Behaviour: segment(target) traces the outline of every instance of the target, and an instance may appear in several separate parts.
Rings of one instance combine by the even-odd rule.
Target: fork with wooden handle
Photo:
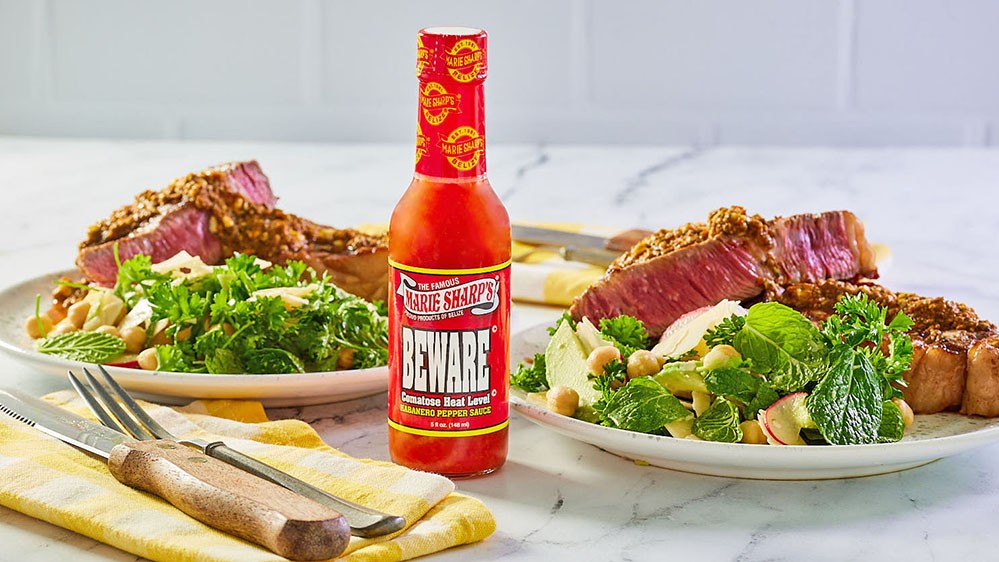
[[[0,411],[46,434],[107,459],[110,472],[121,483],[157,495],[192,517],[208,525],[261,545],[280,555],[297,560],[325,560],[341,554],[350,540],[349,528],[342,515],[330,508],[194,450],[175,441],[165,440],[136,441],[122,433],[92,422],[44,401],[12,390],[0,390]]]
[[[404,517],[387,514],[355,503],[331,494],[297,478],[229,447],[219,441],[209,442],[195,438],[179,439],[153,419],[111,376],[103,366],[96,366],[103,377],[103,384],[84,367],[85,383],[72,373],[68,373],[69,381],[104,425],[139,439],[166,439],[179,442],[199,450],[212,457],[267,480],[330,507],[343,515],[348,523],[352,534],[361,537],[379,537],[396,532],[404,528],[406,523]]]

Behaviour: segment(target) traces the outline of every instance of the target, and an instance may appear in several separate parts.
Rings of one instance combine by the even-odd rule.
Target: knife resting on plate
[[[190,516],[206,524],[265,547],[280,555],[297,560],[325,560],[341,554],[350,540],[350,530],[344,517],[332,509],[268,481],[245,472],[174,441],[166,440],[139,441],[38,399],[12,390],[0,390],[0,410],[14,418],[60,440],[107,459],[111,474],[125,485],[155,494]]]

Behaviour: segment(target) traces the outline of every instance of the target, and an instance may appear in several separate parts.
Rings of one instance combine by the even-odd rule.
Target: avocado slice
[[[703,375],[698,371],[699,362],[695,361],[667,363],[660,372],[659,374],[652,376],[654,380],[666,388],[672,393],[698,391],[704,393],[708,393]]]
[[[582,343],[568,322],[562,322],[551,339],[545,351],[546,369],[546,376],[549,388],[560,386],[571,388],[579,394],[579,407],[589,406],[601,397],[601,393],[593,388],[593,383],[589,378],[590,373],[586,363],[587,354]]]

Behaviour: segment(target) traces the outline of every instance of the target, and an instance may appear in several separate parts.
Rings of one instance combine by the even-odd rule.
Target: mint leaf
[[[706,372],[703,379],[709,393],[746,403],[750,403],[756,395],[760,385],[760,380],[745,370],[737,368],[721,368]]]
[[[721,368],[706,373],[704,378],[707,389],[710,393],[740,402],[745,405],[744,416],[748,419],[754,419],[758,411],[766,408],[779,399],[779,395],[763,380],[753,375],[747,370],[743,368]]]
[[[866,355],[842,344],[835,346],[830,356],[830,369],[808,397],[806,405],[809,414],[828,443],[840,445],[876,443],[884,409],[882,377],[877,373]]]
[[[743,432],[740,426],[739,410],[733,403],[723,398],[717,398],[711,406],[693,421],[692,433],[704,440],[734,443],[742,440]]]
[[[747,405],[745,411],[745,417],[748,419],[755,419],[760,411],[766,409],[780,398],[779,394],[765,382],[762,380],[756,396]]]
[[[905,425],[901,411],[895,403],[889,400],[883,401],[883,411],[880,425],[878,429],[877,443],[888,443],[897,442],[901,440],[904,434]]]
[[[745,325],[734,337],[734,346],[743,356],[751,361],[756,371],[767,376],[775,389],[787,392],[801,391],[808,383],[819,380],[826,360],[827,350],[824,338],[811,322],[798,312],[780,303],[758,303],[749,309]]]
[[[890,322],[886,324],[887,307],[881,306],[863,293],[855,295],[843,295],[834,307],[836,314],[829,317],[823,324],[823,333],[833,345],[843,343],[865,354],[874,368],[884,378],[883,385],[885,398],[901,397],[903,392],[898,388],[906,385],[902,375],[909,369],[913,354],[912,341],[906,333],[912,326],[912,320],[900,311]],[[887,339],[887,356],[882,350]]]
[[[76,331],[67,333],[50,336],[39,341],[36,349],[41,353],[58,356],[75,361],[90,363],[103,363],[125,352],[125,344],[122,339],[103,332],[83,331]]]
[[[646,377],[634,379],[611,395],[604,405],[601,415],[606,425],[617,428],[646,433],[660,429],[667,424],[691,416],[691,412],[682,405],[677,398],[660,385]]]
[[[544,353],[536,353],[534,357],[533,363],[529,365],[525,363],[520,363],[516,371],[510,374],[510,381],[511,385],[516,386],[527,392],[537,392],[548,389],[548,385],[546,375],[546,362]]]

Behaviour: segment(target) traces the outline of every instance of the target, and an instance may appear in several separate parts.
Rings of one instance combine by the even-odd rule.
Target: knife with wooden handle
[[[553,229],[515,224],[512,227],[512,238],[517,241],[532,244],[580,249],[585,248],[607,250],[619,254],[625,252],[638,242],[653,233],[649,231],[637,229],[623,231],[613,236],[607,237],[569,232]]]
[[[15,391],[0,391],[0,411],[49,435],[107,459],[111,474],[123,484],[155,494],[190,516],[208,525],[263,546],[284,557],[296,560],[325,560],[343,553],[349,541],[350,531],[345,518],[333,509],[173,441],[166,440],[138,441],[40,400]]]

